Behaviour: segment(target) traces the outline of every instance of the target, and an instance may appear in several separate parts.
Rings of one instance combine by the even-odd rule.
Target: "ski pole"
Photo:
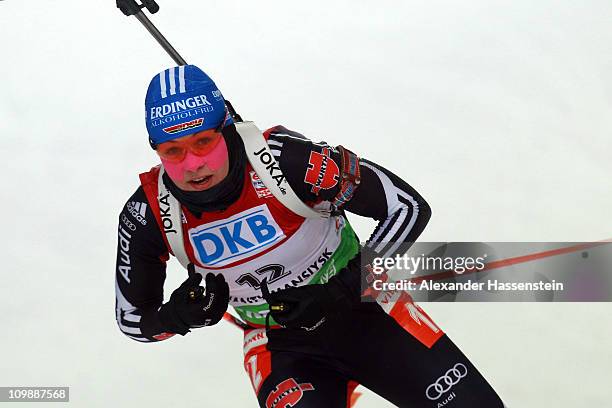
[[[152,14],[153,14],[159,11],[159,5],[153,0],[141,0],[143,4],[138,4],[136,0],[116,0],[117,7],[127,16],[134,15],[147,30],[151,34],[174,61],[177,65],[187,65],[186,61],[181,56],[176,50],[143,12],[142,9],[145,8]]]
[[[123,14],[129,17],[130,16],[134,15],[174,61],[178,65],[187,65],[187,63],[182,57],[163,35],[155,26],[143,12],[142,9],[146,8],[152,15],[158,12],[160,8],[158,4],[153,0],[141,0],[141,5],[135,0],[116,0],[116,4]],[[231,115],[235,122],[242,122],[242,117],[238,114],[229,100],[225,99],[225,102]]]

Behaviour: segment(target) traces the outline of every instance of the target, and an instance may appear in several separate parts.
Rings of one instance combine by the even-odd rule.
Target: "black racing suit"
[[[368,388],[400,407],[503,407],[501,400],[469,361],[444,334],[430,349],[403,329],[375,303],[360,303],[342,316],[331,319],[314,331],[275,329],[269,331],[267,347],[272,370],[257,389],[260,406],[269,408],[346,407],[348,400],[347,388],[356,382]],[[143,189],[139,187],[129,199],[119,217],[120,230],[129,230],[129,242],[120,234],[117,254],[116,277],[116,316],[120,329],[131,338],[143,342],[164,340],[166,331],[156,314],[162,302],[168,251]],[[353,197],[342,210],[377,220],[378,225],[364,246],[364,253],[384,257],[404,253],[422,232],[432,214],[429,205],[411,186],[385,168],[361,158],[361,182]],[[305,179],[311,151],[321,152],[326,143],[313,143],[301,135],[279,126],[269,130],[268,144],[291,186],[303,201],[330,200],[338,194],[339,184],[332,188],[315,190]],[[340,156],[335,150],[331,157],[341,169]],[[359,290],[361,281],[356,277],[354,286]],[[359,270],[354,270],[355,277],[361,275]]]

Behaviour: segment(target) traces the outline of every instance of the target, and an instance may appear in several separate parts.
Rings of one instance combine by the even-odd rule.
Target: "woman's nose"
[[[194,172],[198,170],[206,165],[206,160],[202,156],[198,156],[189,151],[188,151],[184,160],[184,166],[185,170]]]

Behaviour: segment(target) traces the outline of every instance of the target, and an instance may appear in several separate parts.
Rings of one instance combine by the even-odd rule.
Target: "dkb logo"
[[[237,214],[229,218],[202,225],[189,230],[189,236],[196,256],[202,264],[210,266],[214,265],[224,266],[261,252],[265,249],[284,237],[284,233],[274,220],[266,205],[260,205]]]

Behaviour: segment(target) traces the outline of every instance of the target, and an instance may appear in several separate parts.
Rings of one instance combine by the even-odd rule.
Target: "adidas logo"
[[[128,203],[126,207],[130,214],[134,218],[143,225],[147,224],[145,217],[147,205],[146,203],[132,201]]]

